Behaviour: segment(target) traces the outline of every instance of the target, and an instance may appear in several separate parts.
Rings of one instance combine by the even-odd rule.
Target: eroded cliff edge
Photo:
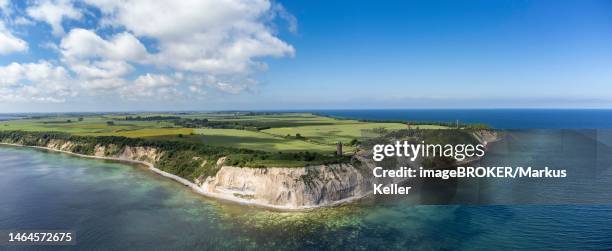
[[[195,178],[187,178],[166,170],[154,168],[162,158],[168,158],[167,153],[153,146],[137,146],[110,144],[100,144],[90,145],[63,139],[25,140],[1,138],[1,143],[40,147],[53,150],[100,158],[137,162],[149,163],[152,170],[165,176],[176,180],[207,196],[243,203],[279,209],[296,210],[335,205],[364,197],[372,192],[372,185],[375,181],[371,174],[373,169],[376,165],[368,156],[368,151],[362,151],[354,155],[351,163],[319,165],[315,165],[303,167],[265,167],[255,168],[226,165],[224,157],[218,158],[215,163],[210,163],[210,156],[200,156],[192,157],[193,162],[202,166],[207,165],[213,165],[216,173],[208,175],[203,174]],[[492,141],[496,139],[496,135],[478,134],[479,141]],[[389,179],[385,183],[399,183],[403,179]],[[85,146],[91,148],[85,151],[89,154],[83,154]],[[402,163],[406,165],[420,165],[416,163]]]
[[[222,166],[218,173],[203,180],[195,180],[200,188],[207,192],[221,194],[243,201],[252,201],[258,204],[271,205],[278,208],[299,209],[316,207],[337,204],[361,197],[371,191],[371,179],[367,178],[367,173],[350,164],[334,164],[328,165],[309,166],[298,168],[257,168]]]
[[[295,210],[332,205],[363,196],[371,185],[365,175],[369,172],[365,170],[366,166],[357,168],[352,164],[336,164],[286,168],[282,167],[256,168],[230,166],[225,164],[225,158],[221,157],[214,164],[218,170],[215,175],[208,176],[202,175],[197,178],[189,179],[156,168],[154,171],[192,187],[196,191],[208,196],[243,203],[279,209]],[[134,146],[110,144],[96,144],[89,150],[90,154],[83,154],[83,148],[90,147],[83,143],[60,139],[36,140],[7,139],[3,138],[0,143],[22,146],[28,146],[92,157],[133,162],[149,163],[151,167],[156,166],[166,153],[162,150],[149,146]],[[193,161],[206,165],[209,156],[193,157]]]

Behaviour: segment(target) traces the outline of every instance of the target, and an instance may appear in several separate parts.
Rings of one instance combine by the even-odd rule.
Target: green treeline
[[[167,121],[172,122],[175,126],[187,128],[203,128],[226,129],[253,130],[262,130],[271,128],[271,127],[260,122],[250,121],[212,121],[206,118],[184,118],[176,116],[126,116],[123,120],[130,121]]]
[[[156,121],[173,120],[180,119],[180,117],[176,116],[132,116],[126,116],[125,119],[127,121]]]
[[[225,165],[248,167],[272,167],[277,166],[286,167],[307,166],[305,165],[339,163],[351,161],[349,157],[334,156],[311,152],[298,152],[294,153],[282,152],[268,152],[207,145],[187,142],[158,140],[112,136],[100,136],[96,137],[86,136],[77,136],[59,132],[0,131],[0,142],[18,144],[30,146],[40,146],[45,147],[53,140],[72,143],[69,151],[80,154],[93,155],[97,145],[105,146],[105,156],[113,156],[119,154],[128,146],[133,147],[151,147],[157,149],[160,156],[159,161],[155,162],[156,167],[162,170],[182,177],[191,180],[195,178],[215,175],[218,170],[216,163],[219,158],[227,157]],[[154,162],[154,160],[142,159],[140,160]]]

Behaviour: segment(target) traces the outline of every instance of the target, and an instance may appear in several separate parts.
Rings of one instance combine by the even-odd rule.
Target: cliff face
[[[373,183],[382,183],[389,184],[403,182],[405,178],[393,178],[375,179],[372,175],[372,169],[379,164],[372,161],[371,152],[363,151],[354,156],[356,165],[348,164],[341,164],[310,166],[298,168],[255,168],[228,166],[224,164],[225,158],[218,159],[216,164],[219,171],[213,176],[201,176],[196,179],[188,181],[173,174],[169,174],[156,170],[166,176],[184,183],[193,182],[189,186],[206,195],[236,201],[278,208],[291,209],[301,209],[331,205],[362,197],[370,193],[373,189]],[[87,152],[94,156],[134,161],[143,161],[156,165],[165,153],[153,147],[137,146],[125,146],[121,147],[111,144],[96,144],[92,149],[90,144]],[[84,146],[70,141],[53,139],[41,146],[56,150],[70,152],[82,152],[77,149]],[[421,160],[411,162],[406,158],[398,158],[388,165],[392,168],[403,166],[419,167]],[[497,139],[497,134],[485,131],[472,134],[481,142],[491,142]],[[23,142],[3,142],[29,145]],[[206,156],[192,157],[196,160]],[[208,163],[203,161],[201,165]]]
[[[345,164],[311,166],[300,168],[245,168],[230,166],[222,166],[218,173],[213,177],[208,177],[203,181],[196,181],[200,188],[206,192],[225,195],[225,197],[236,198],[236,200],[245,201],[285,208],[307,208],[335,204],[351,198],[360,197],[368,193],[371,188],[371,181],[352,165]]]
[[[128,160],[145,161],[154,164],[158,161],[162,154],[156,149],[152,147],[140,147],[126,146],[120,149],[115,145],[105,145],[97,144],[94,148],[93,152],[94,152],[93,156],[100,157],[105,157],[114,158],[122,160]],[[44,147],[55,150],[70,152],[74,152],[73,149],[79,145],[70,141],[56,140],[50,140]]]
[[[364,170],[367,166],[361,167],[362,171],[350,164],[342,164],[311,166],[298,168],[284,168],[280,167],[268,168],[255,168],[228,166],[224,165],[225,158],[220,158],[216,164],[220,169],[215,176],[201,177],[192,181],[199,192],[216,197],[242,202],[278,208],[293,209],[302,209],[330,205],[342,202],[352,198],[362,197],[371,190],[371,180],[366,176],[372,171]],[[155,165],[165,153],[153,147],[131,146],[118,147],[112,144],[104,145],[98,144],[94,147],[92,156],[132,161],[144,161]],[[53,139],[44,144],[39,146],[55,150],[67,152],[74,152],[80,145],[70,141]],[[9,143],[23,144],[23,142],[4,142]]]
[[[117,158],[122,159],[145,161],[154,164],[158,161],[161,155],[156,148],[148,147],[135,147],[125,146],[120,153],[116,155]],[[96,146],[99,147],[101,146]]]

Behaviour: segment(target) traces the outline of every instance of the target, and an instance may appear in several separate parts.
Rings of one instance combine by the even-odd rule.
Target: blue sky
[[[95,0],[80,1],[58,0],[5,2],[0,0],[3,21],[0,29],[0,79],[0,112],[45,111],[176,110],[382,108],[612,108],[612,2],[608,1],[335,1],[181,1],[179,5],[169,2],[131,1],[117,3]]]

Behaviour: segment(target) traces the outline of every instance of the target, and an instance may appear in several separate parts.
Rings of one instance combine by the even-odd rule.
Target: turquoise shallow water
[[[78,246],[70,247],[76,249],[121,249],[140,250],[163,249],[227,249],[266,250],[290,249],[303,250],[387,250],[391,248],[434,250],[479,250],[492,248],[504,250],[526,249],[604,250],[612,248],[612,207],[609,202],[612,180],[607,160],[591,161],[593,156],[587,155],[572,173],[574,178],[569,184],[549,183],[507,184],[506,180],[481,182],[479,190],[484,192],[478,201],[501,202],[506,205],[471,206],[459,205],[415,205],[414,200],[395,197],[391,199],[369,198],[346,206],[296,213],[279,212],[211,200],[196,194],[176,183],[136,166],[90,159],[26,148],[0,146],[0,229],[76,229]],[[558,142],[578,142],[587,153],[594,147],[607,152],[605,146],[581,142],[597,134],[583,134],[542,131],[514,132],[512,138],[495,148],[486,162],[528,160],[534,162],[557,159],[566,147],[558,147]],[[550,198],[554,204],[560,200],[573,205],[525,205],[539,202],[538,198]],[[579,194],[565,187],[581,188],[588,184],[592,185]],[[539,146],[533,142],[548,142]]]
[[[449,250],[612,250],[612,130],[526,130],[508,132],[508,137],[491,148],[481,165],[549,165],[554,168],[568,168],[569,178],[564,180],[528,180],[484,179],[476,181],[463,180],[452,183],[454,190],[445,185],[420,187],[420,192],[407,197],[369,198],[344,206],[297,213],[280,212],[222,202],[202,197],[174,182],[154,174],[140,167],[24,148],[0,146],[0,229],[74,229],[77,234],[77,246],[63,247],[70,249],[137,250],[198,249],[207,250],[387,250],[392,249]],[[445,121],[484,122],[500,128],[612,128],[612,110],[579,111],[575,110],[422,110],[354,111],[326,111],[331,115],[370,119],[407,119]],[[456,205],[418,205],[423,203]]]

